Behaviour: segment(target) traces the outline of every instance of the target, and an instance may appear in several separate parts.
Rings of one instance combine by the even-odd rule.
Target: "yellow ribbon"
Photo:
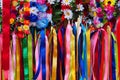
[[[4,75],[4,70],[2,70],[2,80],[5,80]]]
[[[20,80],[20,49],[19,38],[17,36],[16,41],[16,75],[15,73],[16,77],[15,75],[15,80]]]
[[[51,62],[52,54],[52,46],[51,48],[52,44],[52,36],[53,38],[52,32],[52,28],[51,26],[51,30],[49,35],[48,38],[49,50],[49,54],[48,52],[49,56],[48,54],[49,58],[48,56],[49,62],[49,64],[53,63]],[[49,77],[50,75],[50,80],[52,79],[52,77],[50,73]],[[49,71],[51,72],[51,70]],[[49,67],[49,69],[50,69],[50,68]]]
[[[49,80],[50,73],[49,66],[49,45],[47,35],[46,38],[46,80]]]
[[[28,62],[29,74],[29,80],[31,80],[33,77],[33,66],[32,61],[33,63],[32,58],[32,35],[30,33],[28,36]]]
[[[71,37],[70,42],[70,71],[69,80],[76,80],[75,67],[75,37],[72,32],[72,31],[71,29],[71,34],[69,35],[71,35],[70,39]]]
[[[56,80],[56,76],[57,66],[57,36],[56,31],[53,27],[52,29],[53,33],[53,53],[52,66],[52,80]]]
[[[110,26],[107,26],[108,39],[108,56],[109,54],[108,59],[110,62],[110,52],[111,54],[110,49],[111,37],[111,30]],[[109,65],[109,64],[108,63],[108,65]],[[109,71],[109,70],[108,69],[108,71]]]
[[[118,61],[118,46],[117,48],[118,44],[117,46],[117,41],[116,37],[113,32],[111,32],[112,36],[115,41],[115,46],[114,44],[115,50],[115,58],[116,70],[116,80],[120,80],[119,72]]]
[[[88,67],[87,65],[88,74],[88,78],[90,78],[90,69],[91,71],[90,66],[91,59],[90,56],[90,47],[91,49],[90,44],[90,33],[91,29],[88,29],[86,33],[87,46],[87,63]]]

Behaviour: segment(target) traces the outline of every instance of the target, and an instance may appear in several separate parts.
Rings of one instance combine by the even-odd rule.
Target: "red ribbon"
[[[120,17],[119,17],[116,23],[116,33],[118,46],[118,61],[119,73],[119,77],[120,75]]]
[[[2,61],[2,69],[7,71],[8,69],[9,71],[9,54],[10,40],[10,22],[9,24],[10,16],[10,0],[3,0],[3,9],[2,20],[3,18],[2,27],[3,41],[3,49],[1,57]],[[7,78],[8,80],[8,77]]]

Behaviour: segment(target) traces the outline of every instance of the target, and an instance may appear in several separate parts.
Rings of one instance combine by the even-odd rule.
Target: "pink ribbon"
[[[109,60],[108,56],[109,58],[108,49],[108,43],[107,39],[108,41],[108,36],[107,32],[103,29],[99,29],[98,32],[94,33],[96,34],[91,38],[91,44],[92,42],[91,47],[91,51],[92,57],[93,59],[91,63],[92,63],[92,69],[93,69],[94,61],[95,61],[95,57],[94,52],[95,54],[95,48],[97,43],[98,35],[99,31],[102,31],[104,34],[103,39],[104,37],[105,43],[105,65],[104,69],[103,80],[108,80],[109,70]],[[92,72],[93,74],[93,79],[96,80],[94,76],[94,72]],[[103,45],[102,47],[104,47]],[[92,70],[92,71],[93,71],[93,70]]]
[[[45,37],[46,39],[46,80],[49,80],[49,75],[50,77],[49,73],[50,75],[49,66],[49,45],[47,36]]]
[[[39,42],[39,38],[36,45],[35,54],[36,66],[36,71],[38,69],[39,59],[39,51],[40,53],[39,49],[40,43]],[[42,67],[41,67],[39,75],[38,74],[37,80],[42,80],[42,74],[41,70],[42,72]]]
[[[109,53],[108,48],[108,35],[106,31],[104,30],[103,30],[105,37],[104,35],[105,45],[105,66],[106,64],[105,69],[105,70],[104,74],[105,72],[103,80],[108,80],[109,70],[109,56],[108,51]]]
[[[98,37],[98,32],[96,32],[94,36],[93,34],[93,37],[91,39],[91,58],[92,56],[91,65],[92,63],[91,68],[93,75],[93,80],[96,80],[94,75],[93,68],[95,66],[93,66],[95,62],[94,63],[95,59],[95,49]]]
[[[66,41],[65,49],[66,47],[66,52],[65,65],[65,76],[64,80],[68,80],[69,79],[70,67],[70,32],[71,28],[70,21],[67,26],[65,36],[66,38],[65,43]]]
[[[1,78],[1,71],[2,73],[1,68],[1,58],[2,46],[2,34],[0,34],[0,80]]]

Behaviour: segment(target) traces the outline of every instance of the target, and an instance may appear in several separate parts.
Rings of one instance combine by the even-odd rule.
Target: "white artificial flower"
[[[30,13],[37,15],[38,15],[39,10],[35,7],[31,7],[30,9]]]
[[[32,27],[36,26],[36,22],[30,22],[30,26],[34,26]]]
[[[52,14],[49,14],[48,12],[47,17],[49,21],[49,22],[53,23],[52,18]]]
[[[62,4],[67,5],[68,5],[73,1],[71,0],[62,0]]]
[[[72,19],[73,15],[72,11],[69,9],[67,9],[63,11],[64,13],[65,18],[69,20],[70,19]]]
[[[56,0],[48,0],[48,3],[52,4],[56,4],[55,3]]]
[[[78,4],[77,6],[77,10],[75,11],[83,11],[84,9],[83,5],[82,4]]]
[[[120,7],[120,1],[118,1],[117,6]]]

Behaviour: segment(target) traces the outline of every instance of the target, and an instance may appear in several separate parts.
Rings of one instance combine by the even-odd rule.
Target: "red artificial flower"
[[[71,6],[69,5],[62,5],[61,8],[61,10],[71,9]]]
[[[18,31],[17,33],[16,31],[17,36],[20,38],[24,38],[24,33],[22,31]]]
[[[14,18],[15,20],[16,16],[14,13],[13,13],[11,13],[11,18]]]
[[[24,30],[25,35],[26,34],[30,34],[30,31],[28,30]]]

